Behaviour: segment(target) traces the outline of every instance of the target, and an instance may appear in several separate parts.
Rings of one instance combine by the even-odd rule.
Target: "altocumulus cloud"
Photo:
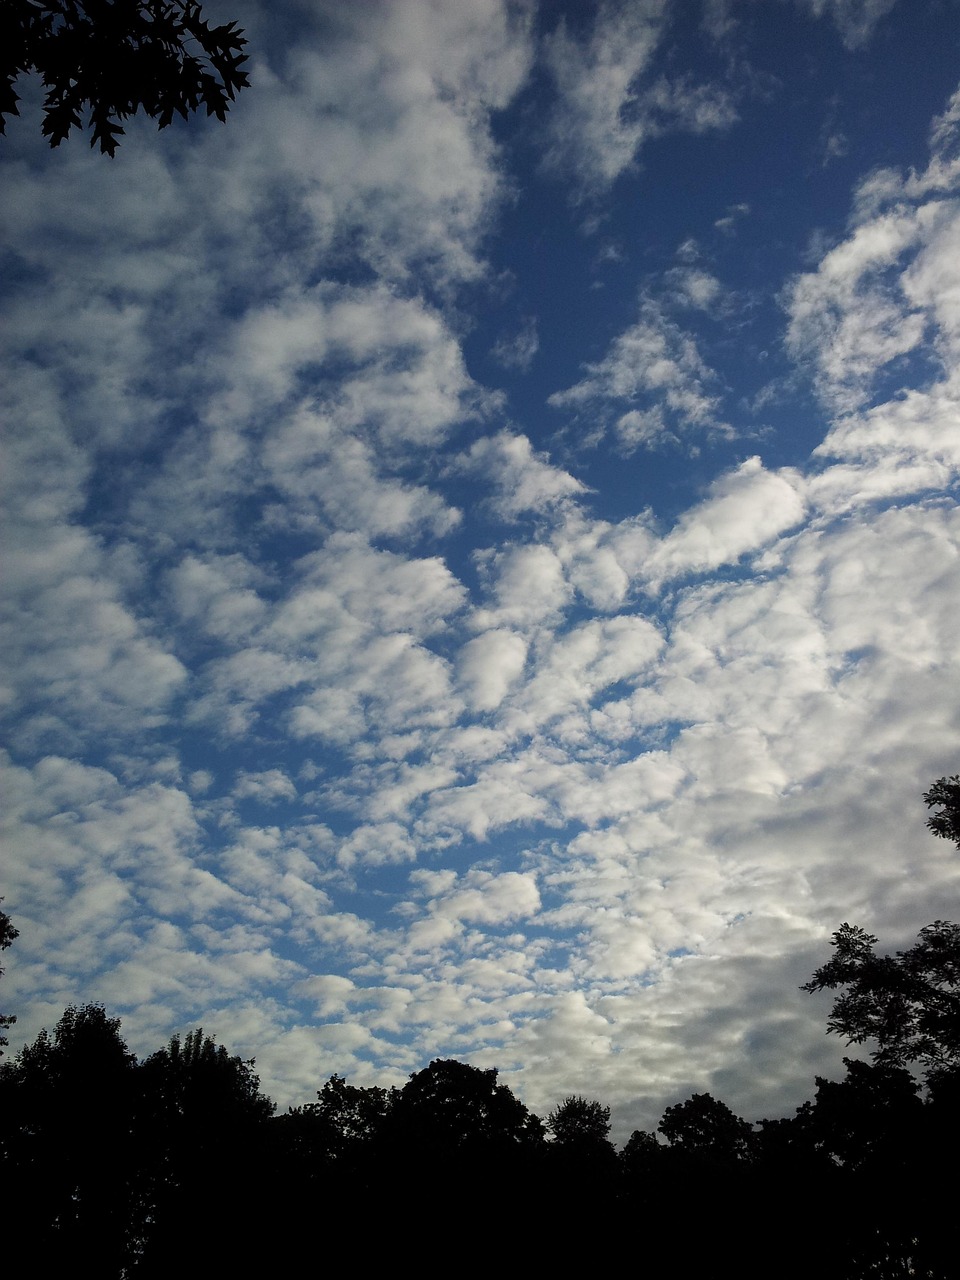
[[[500,1067],[534,1110],[580,1092],[612,1104],[619,1134],[653,1124],[665,1105],[709,1088],[748,1117],[791,1110],[843,1052],[823,1035],[824,1006],[798,993],[841,919],[859,920],[894,948],[957,901],[957,860],[924,833],[920,791],[958,766],[960,574],[956,425],[960,382],[958,92],[935,15],[885,2],[706,7],[694,23],[678,0],[589,6],[387,0],[354,7],[322,2],[276,23],[276,6],[245,5],[255,81],[222,129],[197,120],[158,135],[134,120],[114,162],[40,144],[30,96],[4,143],[5,468],[5,903],[21,932],[3,985],[22,1042],[74,1000],[105,999],[139,1052],[199,1023],[256,1064],[278,1102],[304,1102],[333,1071],[359,1084],[394,1083],[439,1054]],[[810,188],[806,177],[827,125],[850,143]],[[809,60],[771,36],[787,17]],[[878,82],[898,125],[877,126]],[[846,75],[858,58],[877,74]]]

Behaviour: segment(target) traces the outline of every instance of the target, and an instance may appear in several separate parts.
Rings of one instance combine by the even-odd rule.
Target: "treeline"
[[[543,1119],[531,1113],[492,1070],[438,1058],[398,1088],[359,1088],[334,1074],[310,1103],[277,1116],[253,1068],[198,1029],[139,1062],[125,1045],[118,1021],[97,1004],[68,1008],[56,1026],[0,1065],[0,1163],[7,1253],[30,1254],[42,1274],[59,1275],[82,1265],[96,1277],[313,1274],[335,1267],[514,1272],[549,1265],[566,1271],[625,1265],[651,1277],[801,1277],[805,1280],[952,1280],[960,1274],[960,1248],[954,1168],[960,1127],[960,926],[937,920],[906,952],[877,956],[874,937],[846,923],[834,936],[834,954],[804,988],[839,990],[827,1029],[875,1046],[871,1061],[846,1059],[843,1080],[816,1079],[814,1096],[788,1118],[749,1123],[706,1092],[665,1110],[655,1133],[636,1131],[619,1152],[610,1140],[609,1107],[579,1096],[565,1098]],[[928,825],[960,845],[960,778],[941,779],[925,799],[942,810]],[[2,945],[17,935],[8,922]]]
[[[0,1124],[7,1248],[29,1249],[53,1275],[86,1259],[97,1277],[275,1273],[294,1266],[320,1272],[345,1250],[356,1266],[398,1262],[455,1267],[599,1266],[623,1248],[652,1276],[927,1277],[944,1280],[959,1274],[954,1159],[960,1127],[960,1072],[935,1072],[925,1091],[905,1067],[847,1059],[843,1081],[816,1080],[816,1095],[790,1118],[750,1124],[706,1092],[666,1110],[655,1133],[635,1132],[620,1152],[609,1139],[609,1108],[596,1101],[569,1096],[541,1121],[490,1071],[439,1058],[398,1088],[358,1088],[334,1074],[313,1102],[277,1116],[252,1067],[198,1030],[138,1062],[123,1043],[119,1022],[96,1005],[68,1009],[55,1028],[0,1066]]]

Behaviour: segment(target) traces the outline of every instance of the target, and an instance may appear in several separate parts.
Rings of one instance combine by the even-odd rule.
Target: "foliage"
[[[816,1077],[816,1103],[800,1109],[801,1121],[816,1149],[846,1168],[857,1168],[874,1161],[916,1133],[924,1108],[918,1096],[919,1086],[906,1069],[885,1064],[875,1064],[844,1058],[847,1078],[838,1082]]]
[[[672,1147],[684,1152],[726,1162],[745,1159],[751,1154],[753,1147],[753,1130],[750,1124],[736,1115],[722,1102],[706,1094],[695,1094],[685,1102],[667,1108],[657,1128]]]
[[[497,1083],[497,1068],[482,1069],[454,1060],[435,1059],[427,1068],[413,1074],[396,1096],[392,1110],[395,1131],[416,1134],[420,1142],[448,1148],[497,1144],[520,1144],[541,1138],[542,1126],[506,1085]]]
[[[142,1226],[136,1171],[136,1060],[120,1036],[120,1023],[97,1004],[67,1007],[51,1036],[45,1029],[0,1069],[0,1154],[7,1176],[8,1190],[5,1207],[22,1237],[36,1247],[45,1246],[44,1264],[56,1275],[92,1240],[98,1240],[98,1270],[104,1276],[121,1273]]]
[[[0,909],[0,950],[7,949],[19,935],[19,931],[14,927],[8,915]],[[16,1015],[0,1015],[0,1057],[3,1057],[3,1050],[8,1044],[8,1040],[4,1033],[7,1028],[16,1022]],[[0,966],[0,977],[4,971]],[[0,898],[0,903],[4,899]]]
[[[205,1129],[235,1124],[240,1120],[257,1122],[268,1119],[273,1114],[274,1104],[259,1091],[259,1079],[253,1070],[254,1062],[231,1054],[198,1027],[181,1040],[178,1034],[172,1037],[167,1047],[150,1056],[141,1068],[147,1091],[163,1109],[168,1121],[200,1121]]]
[[[960,1067],[960,925],[940,920],[923,928],[915,945],[892,956],[878,956],[874,949],[877,939],[859,927],[845,923],[833,934],[834,955],[801,989],[808,992],[845,987],[844,993],[837,998],[828,1020],[828,1031],[844,1035],[849,1043],[878,1042],[872,1057],[877,1063],[901,1067],[917,1062],[926,1070],[928,1081]]]
[[[938,1171],[960,1135],[960,1035],[956,992],[960,975],[960,927],[937,920],[906,952],[877,957],[874,937],[847,924],[834,937],[836,952],[805,988],[843,987],[829,1026],[853,1039],[876,1037],[874,1062],[847,1060],[845,1080],[816,1079],[816,1097],[787,1118],[751,1125],[706,1092],[665,1110],[656,1134],[635,1131],[618,1159],[609,1138],[610,1108],[578,1095],[565,1097],[542,1124],[490,1070],[437,1058],[400,1088],[357,1088],[335,1073],[318,1092],[316,1102],[275,1118],[252,1067],[197,1028],[138,1064],[101,1005],[68,1008],[57,1025],[0,1066],[0,1155],[8,1216],[39,1251],[50,1274],[65,1272],[81,1256],[96,1256],[98,1275],[156,1280],[183,1271],[252,1274],[291,1272],[314,1247],[318,1206],[343,1235],[358,1231],[379,1265],[422,1217],[426,1187],[433,1217],[455,1223],[477,1205],[486,1209],[491,1229],[471,1244],[474,1264],[502,1268],[503,1233],[495,1230],[497,1205],[523,1204],[546,1220],[560,1202],[577,1206],[563,1232],[521,1232],[517,1264],[571,1266],[594,1254],[597,1222],[614,1238],[634,1230],[638,1220],[670,1224],[679,1202],[696,1205],[696,1231],[650,1233],[647,1267],[658,1274],[725,1276],[733,1256],[743,1280],[768,1280],[772,1257],[785,1280],[857,1280],[871,1275],[948,1280],[956,1274],[955,1191]],[[925,1063],[930,1087],[923,1099],[908,1063]],[[0,911],[0,940],[5,946],[17,933]],[[237,1230],[255,1222],[283,1223],[280,1231]],[[809,1209],[796,1232],[797,1207]]]
[[[640,1130],[634,1130],[631,1134],[621,1153],[622,1161],[626,1167],[645,1169],[652,1165],[662,1150],[661,1145],[654,1134]]]
[[[556,1143],[573,1147],[593,1147],[609,1143],[610,1119],[610,1108],[596,1101],[589,1100],[578,1095],[566,1097],[547,1117],[546,1126]]]
[[[222,122],[238,91],[249,84],[243,50],[247,42],[235,22],[213,27],[203,19],[197,0],[5,0],[0,9],[0,133],[4,132],[6,114],[19,115],[14,85],[21,73],[38,72],[46,90],[42,132],[56,148],[75,127],[83,129],[82,116],[88,110],[92,144],[113,158],[123,129],[120,122],[142,109],[164,129],[177,114],[185,119],[202,106]]]
[[[198,1030],[174,1039],[139,1065],[101,1005],[68,1008],[55,1028],[0,1066],[0,1161],[9,1185],[5,1206],[52,1272],[66,1271],[78,1256],[96,1256],[98,1275],[152,1280],[182,1272],[280,1273],[294,1269],[314,1246],[318,1206],[341,1232],[378,1230],[368,1244],[378,1265],[423,1213],[425,1185],[433,1215],[454,1222],[467,1206],[487,1206],[491,1228],[472,1248],[483,1265],[503,1265],[495,1206],[521,1203],[546,1216],[562,1201],[577,1205],[577,1214],[563,1233],[530,1233],[517,1258],[538,1265],[570,1265],[594,1240],[598,1220],[613,1237],[635,1229],[636,1220],[671,1223],[679,1200],[697,1205],[697,1232],[651,1234],[649,1270],[719,1277],[735,1255],[739,1276],[766,1280],[773,1255],[783,1276],[839,1280],[871,1275],[914,1275],[943,1280],[955,1273],[951,1183],[927,1176],[954,1139],[960,1113],[948,1087],[921,1101],[914,1078],[899,1065],[849,1061],[844,1081],[817,1080],[816,1100],[799,1107],[794,1118],[763,1123],[760,1133],[707,1093],[665,1110],[657,1135],[636,1131],[618,1159],[609,1140],[610,1108],[579,1096],[565,1097],[547,1117],[553,1142],[543,1143],[543,1127],[492,1070],[440,1058],[410,1077],[402,1089],[360,1088],[333,1074],[311,1103],[274,1120],[252,1066]],[[844,1212],[809,1214],[799,1238],[791,1237],[798,1205],[807,1203],[812,1185],[825,1204],[844,1205]],[[279,1231],[244,1230],[258,1221],[284,1224]],[[790,1257],[776,1254],[790,1237]]]
[[[51,1038],[46,1030],[41,1030],[34,1044],[24,1046],[12,1063],[4,1064],[3,1071],[28,1083],[51,1085],[69,1082],[73,1088],[93,1089],[99,1091],[112,1087],[115,1077],[133,1067],[137,1059],[128,1050],[120,1034],[120,1019],[108,1017],[102,1004],[92,1003],[82,1006],[68,1006],[58,1022]]]
[[[147,1258],[135,1274],[150,1278],[169,1275],[180,1269],[183,1255],[199,1241],[208,1241],[211,1223],[252,1221],[264,1194],[262,1175],[268,1128],[275,1104],[260,1092],[253,1060],[245,1061],[198,1028],[182,1038],[173,1035],[167,1046],[150,1056],[139,1068],[140,1102],[137,1124],[142,1194],[149,1207],[149,1229],[145,1242]],[[253,1246],[244,1233],[220,1233],[212,1253],[213,1240],[204,1246],[211,1264],[215,1255],[219,1271],[241,1273],[245,1264],[255,1273]]]
[[[320,1134],[326,1155],[331,1158],[341,1158],[360,1143],[368,1143],[381,1133],[396,1092],[377,1087],[365,1088],[348,1085],[344,1077],[334,1074],[317,1094],[317,1102],[301,1109],[313,1119]]]
[[[936,836],[951,840],[960,848],[960,776],[956,775],[949,777],[942,777],[933,783],[931,787],[924,795],[926,807],[940,810],[927,820],[927,827]]]

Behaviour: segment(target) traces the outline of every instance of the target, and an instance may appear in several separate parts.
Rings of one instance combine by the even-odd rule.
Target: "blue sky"
[[[960,378],[960,6],[872,0],[651,0],[626,5],[395,0],[391,3],[204,6],[248,31],[252,80],[225,124],[131,125],[112,163],[75,137],[53,152],[42,145],[35,85],[2,145],[5,483],[4,688],[5,905],[21,931],[2,986],[17,1046],[75,1001],[103,999],[140,1053],[197,1024],[257,1063],[265,1087],[281,1104],[304,1101],[335,1071],[357,1084],[396,1083],[438,1055],[494,1067],[541,1114],[570,1092],[610,1103],[621,1139],[694,1091],[710,1090],[748,1118],[787,1113],[839,1066],[844,1046],[823,1035],[829,1000],[799,994],[843,919],[866,925],[890,949],[957,910],[957,856],[925,832],[921,791],[960,766],[958,424]]]

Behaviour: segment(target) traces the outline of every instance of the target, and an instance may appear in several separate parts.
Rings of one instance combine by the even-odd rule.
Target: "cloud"
[[[481,553],[478,559],[490,603],[473,611],[470,624],[477,630],[502,627],[533,628],[555,622],[571,597],[571,588],[565,579],[562,564],[550,547],[542,544],[508,546],[502,550]]]
[[[500,925],[535,914],[541,904],[534,875],[509,872],[497,875],[475,869],[462,877],[432,882],[442,891],[428,902],[427,909],[432,915],[454,921]],[[411,878],[415,883],[421,878],[419,873],[413,873]],[[426,887],[431,884],[430,876],[420,882]]]
[[[166,643],[156,638],[126,593],[115,566],[98,541],[63,518],[43,519],[47,512],[28,512],[26,521],[17,520],[19,502],[11,503],[15,523],[4,534],[7,564],[6,591],[2,633],[9,662],[5,698],[8,714],[24,715],[19,732],[41,744],[46,738],[44,714],[68,726],[81,724],[88,733],[161,725],[167,718],[188,677],[185,668]]]
[[[558,102],[551,130],[552,140],[545,162],[551,167],[571,166],[585,185],[608,186],[633,160],[646,135],[644,120],[625,118],[625,109],[636,101],[630,87],[648,67],[661,36],[665,11],[662,0],[631,6],[601,6],[588,39],[579,42],[569,35],[564,21],[544,42],[544,58],[557,84]]]
[[[526,657],[527,645],[522,636],[508,630],[493,630],[485,632],[471,640],[460,651],[459,660],[461,684],[467,692],[467,699],[472,708],[482,711],[493,710],[500,705],[510,688],[521,675]]]
[[[669,271],[666,276],[666,281],[670,291],[671,301],[682,306],[697,310],[710,311],[723,295],[723,288],[719,280],[709,272],[697,267],[678,267]]]
[[[960,318],[949,281],[954,279],[958,218],[957,199],[948,197],[960,181],[960,168],[953,152],[957,129],[956,94],[931,131],[931,160],[925,171],[904,177],[890,170],[877,170],[861,183],[855,196],[853,224],[850,234],[823,256],[815,271],[794,278],[783,298],[789,318],[786,340],[791,353],[811,365],[817,389],[827,406],[837,413],[851,413],[868,403],[882,371],[901,358],[917,353],[932,332],[934,352],[952,358],[956,352]]]
[[[274,804],[281,800],[289,800],[295,798],[297,793],[293,782],[280,769],[272,769],[256,773],[241,771],[235,782],[232,794],[237,799],[253,799],[262,804]]]
[[[491,348],[481,298],[509,255],[493,234],[523,107],[550,137],[549,164],[578,197],[606,194],[656,133],[727,127],[731,100],[683,73],[684,34],[661,4],[602,5],[555,28],[540,48],[556,93],[548,122],[527,5],[399,2],[309,7],[296,50],[284,48],[273,10],[248,9],[258,36],[257,92],[223,131],[131,129],[116,166],[91,168],[84,148],[53,152],[11,123],[0,195],[9,243],[5,567],[5,687],[13,753],[4,763],[8,906],[22,932],[5,982],[27,1039],[73,1000],[107,998],[141,1053],[197,1021],[249,1056],[280,1103],[302,1103],[332,1069],[359,1083],[398,1082],[434,1055],[504,1066],[532,1106],[580,1091],[615,1105],[621,1130],[652,1125],[666,1102],[709,1087],[749,1114],[792,1109],[842,1054],[796,988],[822,960],[838,919],[858,918],[896,948],[956,890],[956,855],[926,837],[919,795],[932,778],[956,769],[958,588],[957,450],[957,94],[933,124],[930,162],[916,171],[872,170],[855,189],[849,225],[783,292],[788,356],[812,372],[828,420],[798,399],[788,433],[757,435],[744,461],[720,402],[741,372],[727,336],[703,354],[711,320],[724,314],[736,240],[715,275],[690,237],[637,265],[625,250],[600,317],[636,315],[588,365],[590,255],[557,264],[563,315],[537,307],[540,328],[564,322],[569,385],[550,399],[597,448],[581,471],[551,452],[540,415],[503,429],[524,408],[477,384],[463,350]],[[493,349],[535,397],[563,382],[531,323]],[[553,246],[570,228],[518,171],[515,209]],[[881,6],[818,6],[854,41],[881,16]],[[696,467],[622,455],[668,441],[701,448]],[[750,212],[717,190],[721,232]]]
[[[765,471],[759,458],[753,456],[736,470],[715,481],[709,495],[702,503],[686,512],[653,552],[645,567],[654,584],[664,578],[715,568],[719,565],[733,562],[801,523],[805,513],[800,477],[786,472],[774,474]]]
[[[666,317],[660,305],[649,298],[641,303],[640,319],[614,340],[606,356],[599,363],[586,365],[587,377],[567,389],[551,394],[548,403],[556,409],[572,409],[579,414],[592,413],[601,425],[613,418],[613,429],[622,448],[629,453],[642,446],[652,447],[674,434],[696,430],[728,430],[718,418],[719,399],[707,389],[717,377],[701,358],[694,338]]]
[[[911,210],[880,216],[857,228],[853,235],[828,253],[814,272],[798,277],[791,286],[786,303],[790,318],[786,341],[794,357],[811,356],[818,390],[826,402],[838,412],[851,411],[865,402],[876,374],[884,365],[918,347],[926,333],[926,319],[919,309],[907,307],[890,272],[903,253],[914,246],[920,228]]]
[[[666,27],[668,7],[664,0],[645,0],[632,4],[606,3],[598,6],[591,28],[585,34],[570,34],[565,18],[543,41],[543,59],[554,80],[558,96],[550,124],[544,167],[571,174],[582,194],[600,194],[621,174],[631,166],[646,140],[670,129],[702,130],[728,127],[737,116],[726,93],[717,86],[695,84],[690,78],[670,81],[662,77],[644,86],[640,82],[650,78],[653,59]]]
[[[539,339],[536,317],[528,316],[523,321],[518,331],[512,335],[500,338],[493,347],[491,353],[495,360],[505,368],[525,373],[529,370],[539,349]]]
[[[496,513],[506,519],[516,519],[526,512],[542,512],[569,496],[582,494],[586,487],[573,476],[550,463],[546,454],[536,454],[528,438],[502,431],[495,436],[487,436],[475,442],[464,460],[464,466],[485,476],[496,489],[491,505]]]
[[[741,218],[749,215],[751,211],[750,205],[746,203],[739,203],[728,207],[728,211],[724,216],[714,222],[716,228],[728,235],[734,232],[737,221]]]
[[[894,6],[897,0],[797,0],[801,5],[809,10],[813,16],[819,18],[826,14],[830,15],[848,49],[858,49],[869,41],[877,25]]]
[[[527,14],[522,8],[484,0],[466,10],[445,3],[428,10],[414,0],[366,5],[346,13],[338,5],[323,5],[298,19],[307,25],[294,50],[284,50],[278,72],[262,74],[259,82],[269,95],[257,112],[263,122],[246,151],[283,191],[292,180],[322,246],[346,236],[380,275],[405,278],[414,266],[443,282],[479,276],[478,239],[501,186],[488,124],[491,111],[505,108],[525,77],[531,53]]]

